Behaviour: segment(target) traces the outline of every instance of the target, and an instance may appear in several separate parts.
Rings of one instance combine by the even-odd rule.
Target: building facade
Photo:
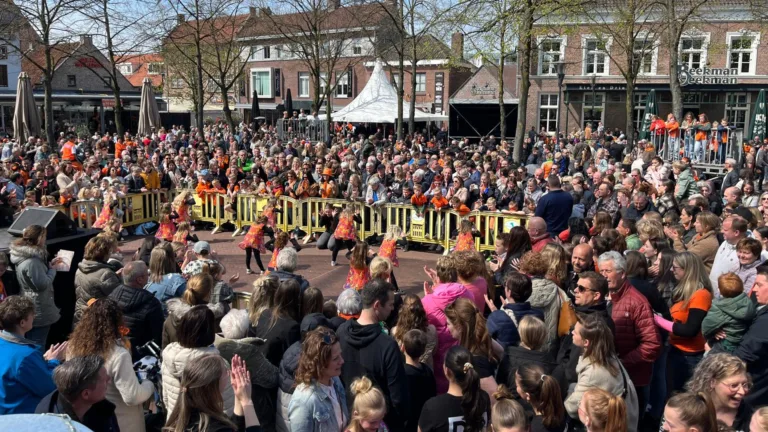
[[[635,132],[641,127],[649,90],[655,90],[659,116],[672,112],[672,98],[669,88],[670,64],[674,65],[683,86],[684,113],[706,113],[710,121],[725,118],[738,129],[748,128],[758,91],[768,87],[768,47],[764,40],[765,26],[752,18],[748,7],[733,6],[741,2],[731,2],[727,8],[716,1],[705,22],[692,22],[685,30],[678,46],[680,55],[672,59],[661,34],[644,34],[640,41],[635,42],[636,63],[640,71],[632,97],[632,119]],[[557,129],[570,131],[600,121],[608,128],[626,131],[626,83],[615,60],[620,60],[622,53],[610,37],[596,35],[595,25],[569,22],[558,26],[551,23],[538,28],[539,35],[534,38],[536,50],[532,60],[530,93],[526,109],[528,126],[554,134]],[[565,75],[561,87],[558,78],[558,63],[563,63]],[[564,32],[553,32],[552,28],[563,28]]]

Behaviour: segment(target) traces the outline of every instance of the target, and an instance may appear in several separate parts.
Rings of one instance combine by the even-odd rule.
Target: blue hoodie
[[[46,361],[35,343],[2,330],[0,334],[0,356],[3,360],[0,364],[0,375],[2,379],[0,386],[0,415],[34,413],[37,406],[41,400],[56,389],[52,377],[53,370],[60,364],[58,360]]]

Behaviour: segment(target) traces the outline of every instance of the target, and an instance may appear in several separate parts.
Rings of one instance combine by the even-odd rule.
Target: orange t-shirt
[[[677,302],[669,309],[674,322],[686,323],[688,319],[690,309],[698,309],[706,311],[710,309],[712,301],[712,294],[705,289],[700,289],[694,292],[686,307],[685,302]],[[670,334],[669,342],[674,347],[684,352],[694,353],[704,351],[706,341],[700,331],[694,338],[686,338]]]
[[[412,196],[411,201],[412,205],[417,206],[422,206],[426,204],[427,200],[426,196],[422,194],[422,195],[419,196],[415,195]]]
[[[115,143],[115,158],[120,158],[122,154],[122,153],[126,148],[126,144],[122,143],[118,141],[118,142]]]
[[[75,144],[71,141],[67,141],[62,147],[62,158],[63,160],[72,161],[76,160],[74,153],[75,148]]]
[[[443,196],[442,196],[438,199],[437,197],[433,197],[431,201],[430,201],[436,209],[440,209],[444,207],[448,207],[449,203],[447,199]]]
[[[470,210],[466,205],[462,204],[459,205],[459,206],[454,209],[463,217],[470,212]]]

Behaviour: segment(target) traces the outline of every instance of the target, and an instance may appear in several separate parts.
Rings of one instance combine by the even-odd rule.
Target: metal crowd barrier
[[[666,161],[673,162],[679,160],[684,156],[690,158],[694,165],[723,165],[727,158],[741,160],[743,152],[743,129],[730,129],[723,131],[709,131],[704,140],[695,140],[695,131],[685,132],[681,129],[677,138],[670,137],[666,130],[661,133],[649,136],[649,141],[653,146],[659,156]]]
[[[279,138],[283,140],[290,140],[294,138],[303,139],[307,139],[314,142],[320,141],[327,142],[329,134],[328,121],[319,119],[310,120],[304,119],[278,119],[276,123],[276,128]]]
[[[476,240],[476,247],[479,251],[492,250],[498,233],[507,232],[514,226],[525,226],[529,216],[489,212],[473,211],[463,217],[453,210],[441,211],[431,208],[425,210],[423,215],[419,215],[413,206],[406,204],[386,204],[378,206],[338,199],[326,199],[314,197],[302,199],[281,196],[276,200],[283,212],[277,213],[275,228],[286,232],[298,228],[311,235],[326,230],[320,223],[320,218],[327,204],[337,207],[355,206],[363,222],[357,226],[359,238],[365,239],[375,234],[385,235],[390,225],[398,225],[408,241],[443,246],[447,254],[456,243],[454,236],[462,219],[469,218],[481,235]],[[226,211],[225,207],[231,200],[224,194],[205,194],[202,198],[192,191],[195,201],[190,210],[191,220],[212,223],[216,228],[230,222],[240,231],[253,223],[261,215],[271,197],[251,194],[237,194],[234,213]],[[161,203],[171,202],[181,190],[168,191],[152,191],[128,195],[119,199],[119,207],[124,210],[123,227],[129,227],[156,220]],[[91,228],[102,209],[103,204],[101,200],[74,201],[69,207],[61,206],[54,207],[68,215],[82,228]]]

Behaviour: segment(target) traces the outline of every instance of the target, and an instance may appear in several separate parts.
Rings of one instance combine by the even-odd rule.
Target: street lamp
[[[562,61],[555,64],[556,68],[556,72],[558,81],[558,94],[557,117],[557,121],[556,142],[559,143],[561,130],[560,125],[560,109],[562,97],[562,89],[563,83],[565,76],[565,65]]]
[[[595,116],[595,103],[596,95],[595,91],[596,87],[596,76],[594,73],[591,77],[591,83],[592,97],[591,101],[590,118],[590,123],[594,120]]]
[[[564,94],[564,103],[566,108],[565,119],[565,131],[566,141],[568,138],[568,134],[569,126],[568,128],[569,120],[569,92],[566,90]]]

